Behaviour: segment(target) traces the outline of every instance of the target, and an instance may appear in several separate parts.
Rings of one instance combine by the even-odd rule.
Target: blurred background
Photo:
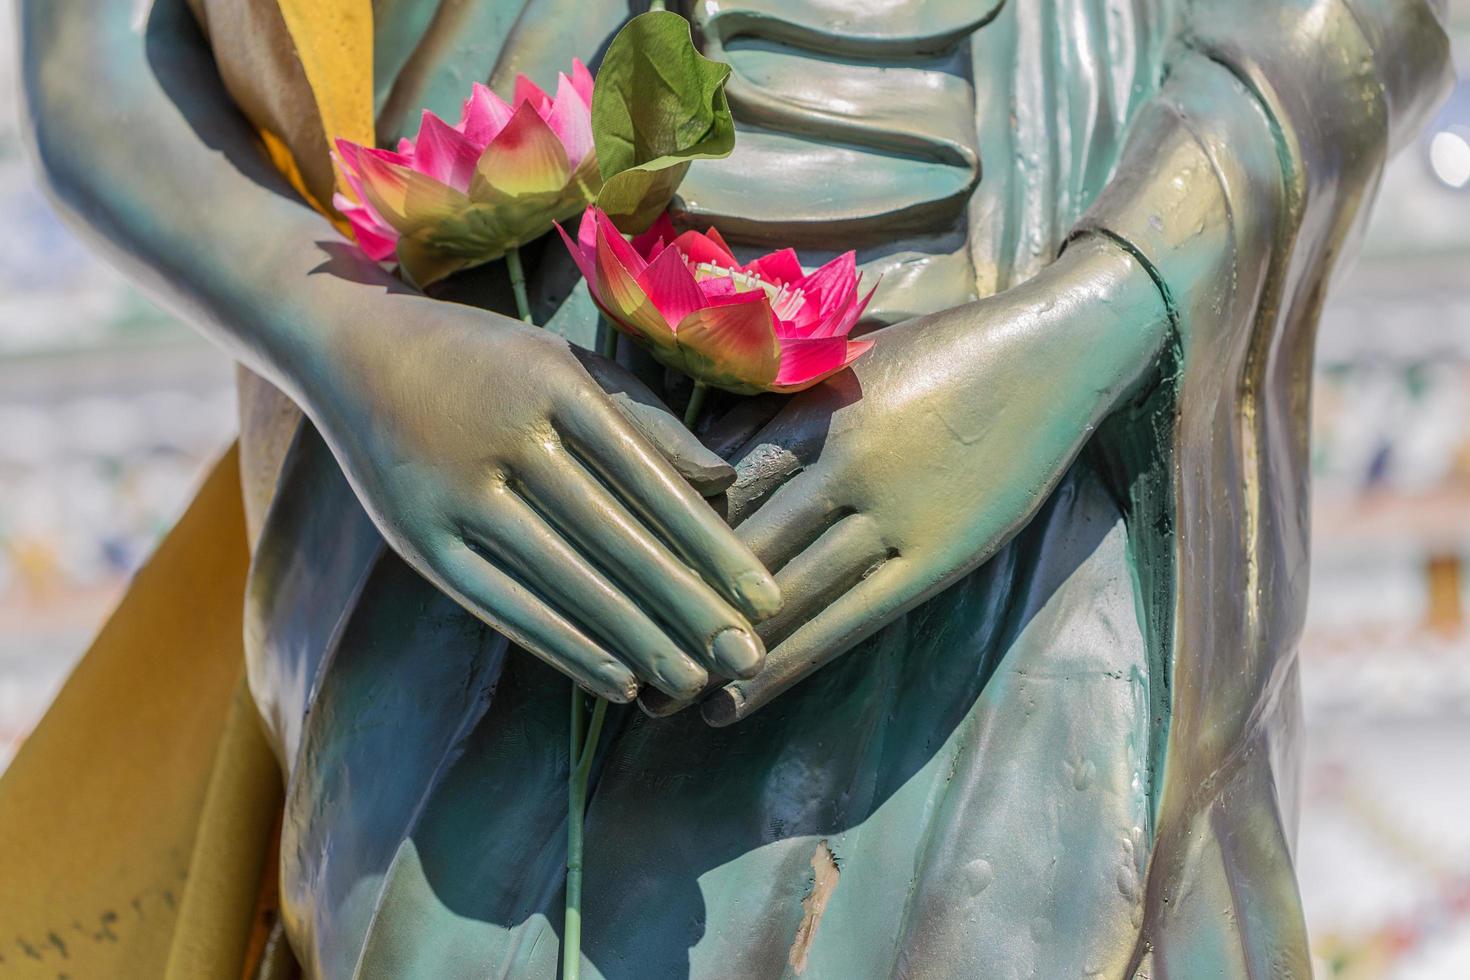
[[[1340,275],[1321,328],[1314,402],[1314,566],[1308,624],[1302,647],[1307,752],[1297,868],[1315,948],[1329,977],[1462,980],[1470,977],[1470,0],[1455,0],[1454,43],[1462,82],[1437,121],[1389,170],[1361,259]],[[62,227],[37,189],[20,145],[13,10],[0,3],[0,228],[0,421],[0,770],[20,744],[158,536],[170,526],[234,431],[232,368],[223,356],[141,296]]]

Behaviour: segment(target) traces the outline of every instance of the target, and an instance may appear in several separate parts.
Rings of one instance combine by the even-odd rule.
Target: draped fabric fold
[[[374,64],[373,3],[369,0],[189,0],[199,22],[210,39],[221,76],[230,95],[259,132],[274,163],[314,207],[336,220],[329,206],[338,182],[329,153],[332,138],[342,137],[367,145],[374,144]]]
[[[220,460],[184,515],[133,581],[125,597],[0,781],[0,920],[8,931],[3,972],[8,977],[231,977],[239,975],[273,822],[280,806],[280,782],[243,679],[241,604],[248,557],[240,502],[238,455],[232,450]]]

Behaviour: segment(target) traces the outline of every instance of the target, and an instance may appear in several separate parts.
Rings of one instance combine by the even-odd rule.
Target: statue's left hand
[[[888,328],[853,370],[788,400],[774,419],[738,453],[740,478],[729,495],[738,534],[776,575],[786,605],[760,630],[770,652],[761,674],[724,687],[703,705],[711,724],[727,724],[743,717],[900,615],[983,563],[1037,511],[1104,416],[1148,378],[1167,333],[1167,316],[1154,283],[1132,257],[1109,241],[1083,237],[1034,280],[995,297]]]

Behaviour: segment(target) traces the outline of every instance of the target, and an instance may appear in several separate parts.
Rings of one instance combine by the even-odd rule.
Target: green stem
[[[600,352],[602,356],[610,360],[616,360],[619,342],[619,332],[603,317],[599,317],[599,325],[602,331],[601,336]]]
[[[513,246],[506,251],[505,257],[518,312],[523,321],[534,325],[526,289],[526,278],[518,247]]]
[[[650,0],[649,9],[650,12],[659,11],[663,11],[666,9],[665,0]]]
[[[695,381],[693,390],[686,408],[683,420],[685,427],[693,431],[702,410],[709,385],[701,381]]]
[[[573,682],[569,726],[569,791],[562,978],[566,980],[580,980],[581,910],[586,792],[592,761],[603,724],[608,702],[599,698],[593,710],[590,725],[584,726],[584,694]],[[518,248],[512,247],[506,253],[506,262],[519,314],[526,323],[534,325],[527,295],[525,275]]]
[[[583,835],[588,777],[605,717],[608,702],[598,697],[592,712],[590,723],[583,732],[584,693],[573,683],[570,717],[568,833],[566,871],[566,895],[563,937],[563,980],[580,980],[581,918],[580,914],[583,868]]]

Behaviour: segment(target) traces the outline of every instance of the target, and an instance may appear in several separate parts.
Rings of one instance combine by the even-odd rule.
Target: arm
[[[109,247],[118,261],[240,359],[291,395],[321,430],[364,504],[395,551],[465,606],[602,696],[627,701],[643,681],[682,695],[706,682],[708,672],[738,677],[758,668],[763,652],[750,624],[780,602],[771,578],[664,457],[683,460],[685,473],[718,483],[722,466],[672,422],[605,394],[603,384],[630,388],[606,363],[581,360],[561,339],[497,315],[428,298],[407,288],[337,238],[328,224],[298,201],[271,168],[220,84],[203,41],[180,0],[157,0],[144,26],[133,23],[135,5],[101,0],[32,0],[21,5],[25,92],[37,154],[59,205]]]
[[[391,291],[393,280],[371,263],[346,261],[359,282],[332,276],[307,277],[328,258],[317,241],[336,237],[320,215],[305,206],[265,158],[248,126],[220,84],[209,51],[182,2],[160,0],[142,25],[128,5],[82,2],[22,4],[24,102],[37,158],[57,204],[123,267],[232,354],[306,406],[312,403],[309,380],[328,345],[326,334],[351,321],[317,315],[336,301],[360,305],[367,296]],[[424,299],[394,291],[389,302],[410,308]]]
[[[1309,347],[1320,290],[1292,287],[1322,280],[1348,241],[1389,146],[1407,140],[1442,90],[1448,48],[1430,9],[1415,0],[1250,1],[1238,4],[1195,3],[1166,84],[1133,122],[1116,175],[1078,227],[1061,258],[1035,279],[1004,294],[888,329],[873,353],[842,378],[789,401],[776,420],[745,447],[732,505],[736,515],[754,511],[737,530],[776,574],[787,604],[764,632],[772,651],[762,674],[727,686],[704,705],[705,718],[718,725],[738,720],[985,561],[1032,516],[1094,431],[1148,379],[1158,379],[1161,354],[1180,347],[1195,372],[1222,376],[1247,357],[1259,315],[1270,316],[1287,295],[1300,297],[1302,308],[1284,311],[1283,343]],[[841,386],[855,380],[862,398],[843,397]]]

